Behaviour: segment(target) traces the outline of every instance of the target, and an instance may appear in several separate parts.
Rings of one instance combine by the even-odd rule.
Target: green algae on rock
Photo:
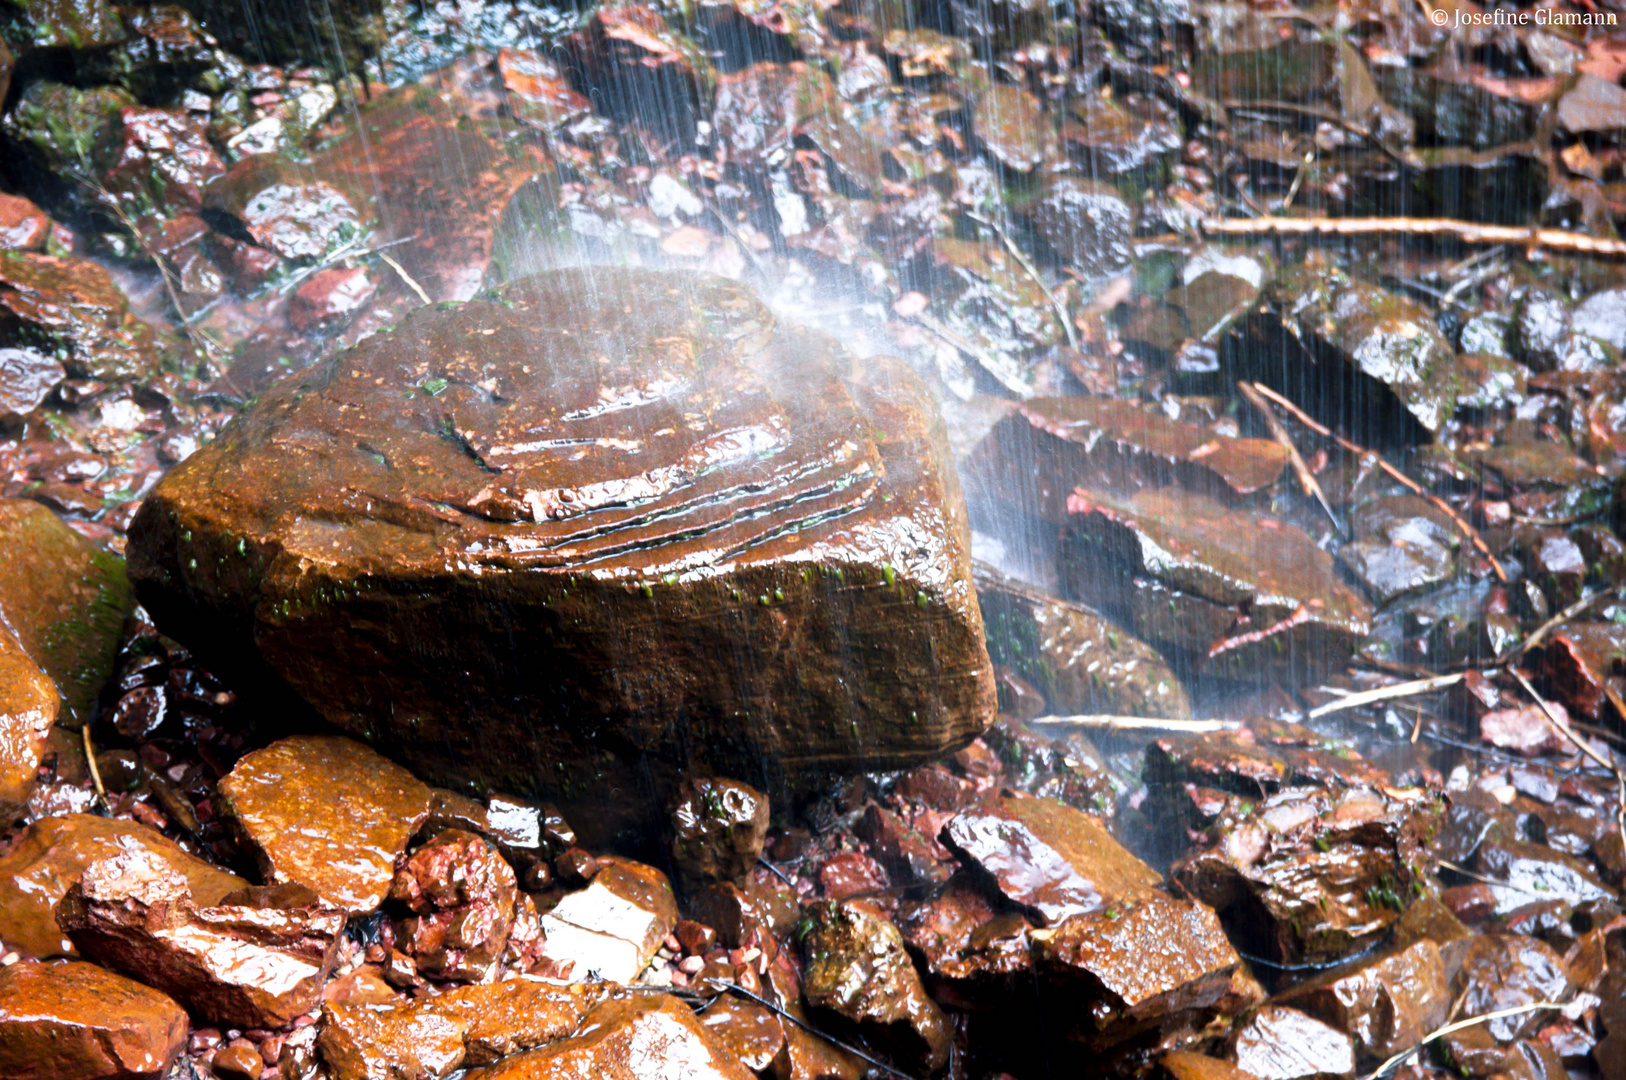
[[[429,308],[272,388],[213,443],[181,464],[146,500],[131,529],[131,570],[158,623],[242,684],[290,688],[325,717],[438,782],[539,794],[612,811],[585,818],[611,828],[649,815],[639,785],[672,788],[682,762],[774,787],[790,772],[905,767],[971,739],[992,719],[994,693],[970,571],[963,503],[921,384],[903,366],[872,359],[863,375],[834,342],[775,322],[749,291],[722,279],[599,267],[537,275],[480,301]]]
[[[112,669],[126,613],[131,609],[130,587],[120,560],[86,542],[42,504],[29,500],[0,500],[0,548],[9,556],[0,563],[0,620],[15,633],[25,652],[51,677],[61,695],[63,719],[80,723],[87,721],[101,688]]]

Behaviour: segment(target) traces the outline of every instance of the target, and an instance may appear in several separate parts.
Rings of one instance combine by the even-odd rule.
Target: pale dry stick
[[[377,249],[376,253],[419,298],[426,305],[432,303],[431,298],[419,284],[396,260],[387,253]]]
[[[1081,714],[1077,715],[1046,715],[1027,721],[1031,725],[1050,725],[1122,731],[1154,730],[1193,734],[1207,734],[1237,729],[1237,724],[1219,720],[1192,720],[1166,719],[1106,714]]]
[[[1269,217],[1265,218],[1209,218],[1200,223],[1202,231],[1211,236],[1336,236],[1401,235],[1451,238],[1467,244],[1511,244],[1528,248],[1541,247],[1558,253],[1613,258],[1626,257],[1626,241],[1598,238],[1570,231],[1547,228],[1489,225],[1446,219],[1394,217],[1336,218],[1318,217],[1296,218]]]
[[[1288,432],[1282,424],[1268,401],[1245,381],[1238,381],[1238,389],[1265,421],[1275,441],[1287,450],[1290,463],[1302,489],[1306,495],[1313,497],[1323,510],[1338,535],[1344,535],[1344,531],[1318,482],[1309,469]]]
[[[993,220],[974,213],[966,213],[968,218],[990,228],[996,234],[1012,256],[1038,287],[1052,308],[1057,320],[1062,327],[1070,347],[1076,349],[1078,345],[1077,332],[1067,313],[1065,305],[1046,284],[1035,266],[1015,243],[1004,228]]]
[[[1517,668],[1509,665],[1508,670],[1540,708],[1550,724],[1586,757],[1613,775],[1617,785],[1617,801],[1616,821],[1622,837],[1626,839],[1626,774],[1596,751],[1590,743],[1580,737],[1554,710],[1549,702],[1539,694],[1523,673]]]
[[[1498,580],[1504,584],[1508,582],[1506,573],[1478,531],[1444,500],[1431,493],[1381,456],[1354,443],[1316,421],[1288,399],[1261,383],[1256,382],[1251,385],[1269,400],[1282,407],[1313,432],[1331,440],[1347,452],[1360,456],[1371,454],[1381,470],[1412,492],[1428,501],[1450,517],[1460,532],[1490,564]]]
[[[1497,661],[1498,665],[1506,665],[1514,662],[1541,643],[1549,633],[1601,601],[1619,595],[1619,587],[1611,587],[1572,603],[1547,620],[1505,657]]]
[[[1445,1036],[1460,1030],[1493,1020],[1544,1010],[1561,1010],[1566,1006],[1559,1002],[1542,1001],[1530,1004],[1497,1010],[1445,1025],[1426,1035],[1415,1046],[1395,1054],[1362,1080],[1380,1080],[1407,1059],[1421,1051],[1424,1047]]]
[[[82,739],[89,771],[98,802],[104,809],[108,808],[105,788],[95,758],[95,748],[91,733],[90,725],[86,723],[81,726]]]
[[[1312,709],[1306,715],[1308,719],[1316,719],[1326,715],[1375,703],[1428,693],[1457,684],[1465,678],[1465,672],[1455,672],[1350,694]]]

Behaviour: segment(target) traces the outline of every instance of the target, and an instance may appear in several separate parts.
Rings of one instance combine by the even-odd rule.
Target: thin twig
[[[1326,515],[1338,535],[1343,537],[1344,531],[1318,482],[1310,471],[1291,437],[1266,399],[1245,381],[1239,381],[1237,385],[1243,395],[1265,421],[1274,439],[1287,450],[1292,467],[1305,494],[1314,498]]]
[[[1166,719],[1105,714],[1085,714],[1081,715],[1045,715],[1026,722],[1032,725],[1051,725],[1124,731],[1157,730],[1196,734],[1207,734],[1236,729],[1237,724],[1220,720],[1196,720]]]
[[[1312,709],[1307,714],[1307,719],[1316,719],[1326,715],[1379,702],[1429,693],[1457,684],[1465,678],[1465,673],[1458,672],[1417,680],[1350,694]]]
[[[788,886],[795,888],[795,882],[773,863],[763,857],[759,856],[757,862],[766,868]]]
[[[1445,1025],[1423,1037],[1415,1046],[1394,1055],[1362,1080],[1379,1080],[1407,1059],[1438,1039],[1460,1030],[1493,1020],[1544,1010],[1560,1010],[1564,1008],[1564,1003],[1544,1001],[1526,1005],[1497,1010]]]
[[[1586,757],[1614,775],[1617,786],[1617,798],[1616,823],[1622,837],[1626,839],[1626,775],[1611,761],[1605,758],[1585,740],[1581,738],[1538,692],[1518,668],[1509,666],[1508,670],[1526,692],[1539,706],[1551,725],[1568,740]]]
[[[734,983],[713,977],[704,980],[712,985],[740,994],[775,1013],[780,1019],[787,1020],[826,1042],[901,1080],[916,1080],[912,1076],[884,1062],[845,1042],[841,1041],[798,1018],[776,1004]]]
[[[1499,665],[1511,664],[1519,659],[1542,642],[1549,633],[1601,601],[1619,595],[1619,587],[1612,587],[1576,601],[1569,605],[1546,621],[1505,657],[1498,661]]]
[[[1560,253],[1614,258],[1626,257],[1626,241],[1593,237],[1585,234],[1548,228],[1490,225],[1447,219],[1393,217],[1341,218],[1313,217],[1299,218],[1268,217],[1259,219],[1236,218],[1211,218],[1201,222],[1201,229],[1211,236],[1332,236],[1393,235],[1446,237],[1468,244],[1511,244],[1529,248],[1543,247]]]
[[[1488,562],[1500,582],[1507,583],[1508,579],[1505,571],[1477,530],[1443,499],[1431,493],[1381,456],[1354,443],[1316,421],[1287,398],[1261,383],[1255,382],[1251,385],[1269,400],[1285,409],[1301,423],[1315,433],[1332,440],[1344,450],[1359,457],[1370,454],[1382,471],[1414,493],[1428,501],[1450,517],[1460,532]]]
[[[1068,315],[1065,305],[1046,284],[1035,266],[1020,249],[1004,228],[992,219],[968,212],[966,216],[971,220],[987,226],[996,234],[1012,256],[1039,288],[1054,311],[1057,321],[1061,325],[1070,347],[1078,349],[1077,332]]]
[[[95,758],[95,748],[91,734],[90,724],[86,723],[81,726],[82,737],[88,768],[93,785],[97,800],[103,810],[109,809],[105,788]]]
[[[1247,102],[1228,98],[1222,102],[1229,109],[1239,112],[1272,112],[1296,114],[1334,125],[1371,143],[1374,147],[1397,163],[1403,165],[1409,164],[1405,157],[1387,145],[1373,132],[1368,128],[1348,120],[1332,110],[1287,101],[1267,100]]]
[[[386,252],[380,249],[375,249],[375,252],[420,299],[426,305],[432,303],[431,298],[413,277],[391,256]]]

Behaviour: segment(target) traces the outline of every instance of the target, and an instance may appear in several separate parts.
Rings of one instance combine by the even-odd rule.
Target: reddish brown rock
[[[459,1067],[465,1056],[464,1038],[468,1026],[464,1021],[417,1009],[377,1008],[358,1003],[329,1005],[316,1046],[334,1080],[440,1080]]]
[[[714,884],[690,899],[689,908],[694,917],[716,932],[720,943],[729,948],[743,948],[754,938],[757,942],[783,936],[791,930],[800,916],[800,908],[794,894],[774,883],[766,883],[750,878],[743,886],[728,882]]]
[[[86,814],[72,814],[35,821],[6,855],[0,858],[0,941],[42,957],[74,954],[74,950],[56,922],[54,908],[90,865],[118,855],[141,851],[156,853],[186,880],[194,901],[205,906],[219,903],[224,896],[248,886],[248,882],[185,853],[175,843],[149,827],[131,821],[98,817]]]
[[[338,245],[360,236],[372,222],[363,216],[365,203],[351,192],[344,182],[307,167],[296,166],[278,154],[260,154],[244,158],[208,187],[202,204],[207,211],[231,217],[256,244],[287,260],[316,259]]]
[[[897,921],[907,944],[924,960],[924,970],[936,999],[942,1001],[945,989],[953,995],[950,1003],[971,1003],[994,1007],[1009,999],[1015,981],[1009,977],[1032,970],[1031,941],[1032,922],[1018,912],[998,911],[964,870],[933,898],[901,905]]]
[[[223,807],[253,848],[267,882],[305,884],[327,903],[351,914],[376,910],[391,888],[395,862],[429,810],[431,790],[405,771],[352,740],[328,736],[298,736],[279,741],[240,760],[218,786]]]
[[[21,196],[0,192],[0,250],[42,250],[52,227],[51,219],[29,200]]]
[[[207,137],[207,119],[185,111],[131,106],[119,110],[101,163],[104,188],[135,217],[155,209],[164,216],[196,211],[202,206],[202,189],[227,169]]]
[[[725,994],[717,999],[698,1016],[701,1022],[727,1056],[756,1073],[763,1073],[782,1052],[786,1041],[782,1023],[774,1013],[755,1002]]]
[[[73,376],[104,381],[144,380],[156,373],[158,358],[153,329],[130,311],[128,300],[105,269],[91,260],[18,251],[0,251],[0,312],[58,357]],[[0,330],[0,344],[11,345],[10,332]]]
[[[1067,499],[1076,486],[1099,487],[1127,494],[1145,487],[1181,486],[1233,503],[1271,486],[1287,465],[1287,450],[1271,440],[1229,438],[1136,404],[1108,397],[1033,398],[1020,406],[992,429],[973,454],[968,467],[968,486],[974,498],[985,496],[1031,518],[1059,525],[1068,518]]]
[[[1121,901],[1096,913],[1073,915],[1055,927],[1032,932],[1035,962],[1055,989],[1082,995],[1090,1004],[1075,1021],[1088,1042],[1102,1045],[1119,1042],[1180,1016],[1215,1007],[1232,989],[1232,977],[1242,963],[1213,911],[1200,903],[1155,894]]]
[[[315,894],[301,886],[249,889],[228,895],[219,905],[197,908],[186,880],[156,853],[137,849],[92,864],[57,906],[57,921],[82,955],[161,989],[197,1016],[224,1027],[278,1029],[317,1004],[322,986],[337,959],[344,914],[319,907]]]
[[[715,1041],[688,1007],[667,996],[643,996],[605,1001],[586,1016],[576,1037],[506,1059],[481,1074],[479,1080],[658,1080],[679,1071],[688,1080],[748,1080],[752,1076]]]
[[[1099,819],[1052,799],[1005,796],[955,817],[944,827],[941,839],[969,865],[983,870],[1006,898],[1036,914],[1044,925],[1053,926],[1072,915],[1095,912],[1124,901],[1147,897],[1162,878],[1118,843]]]
[[[422,1002],[417,1008],[464,1025],[465,1065],[482,1065],[569,1037],[577,1031],[584,1016],[606,996],[604,986],[564,985],[538,978],[522,976],[514,980],[456,988]]]
[[[581,30],[570,36],[569,45],[581,69],[581,78],[620,119],[638,119],[664,138],[692,142],[700,112],[701,87],[710,72],[701,53],[668,27],[661,15],[647,6],[627,4],[595,10]]]
[[[1057,554],[1065,592],[1121,622],[1158,647],[1191,663],[1197,671],[1224,678],[1258,680],[1272,674],[1291,679],[1309,679],[1362,644],[1370,628],[1372,607],[1341,580],[1332,558],[1301,530],[1273,518],[1228,508],[1206,497],[1174,489],[1144,490],[1127,499],[1096,489],[1077,488],[1068,498],[1070,516]]]
[[[0,970],[0,1074],[11,1080],[160,1080],[186,1044],[189,1020],[179,1005],[161,993],[90,964],[75,962],[44,964],[24,962]]]
[[[1232,1052],[1238,1069],[1260,1080],[1332,1080],[1353,1075],[1355,1068],[1354,1050],[1350,1038],[1343,1033],[1301,1012],[1281,1006],[1269,1005],[1259,1010],[1237,1030],[1233,1037]]]
[[[323,333],[343,327],[377,292],[378,286],[364,266],[351,268],[331,267],[317,272],[301,283],[289,300],[288,317],[290,327],[301,334]]]
[[[502,48],[497,55],[497,72],[510,96],[509,107],[517,120],[551,134],[565,124],[592,111],[591,101],[571,88],[567,77],[552,60],[529,50]]]
[[[480,982],[489,976],[505,948],[516,917],[517,884],[514,871],[493,846],[475,834],[453,829],[442,832],[415,853],[398,869],[390,889],[390,899],[405,906],[413,914],[402,920],[398,946],[414,959],[418,971],[430,977],[467,982]]]
[[[1367,944],[1396,922],[1414,898],[1413,886],[1427,867],[1426,843],[1440,827],[1440,803],[1420,790],[1353,788],[1335,793],[1302,788],[1285,790],[1251,807],[1228,806],[1208,832],[1205,842],[1175,865],[1170,876],[1188,894],[1216,908],[1246,940],[1251,951],[1279,963],[1326,960],[1348,955]]]
[[[912,1072],[931,1074],[946,1063],[951,1041],[951,1030],[937,1005],[926,995],[897,928],[873,905],[863,900],[821,903],[810,910],[812,926],[802,943],[805,961],[803,989],[808,1005],[833,1013],[854,1026]]]
[[[672,813],[672,856],[681,882],[691,889],[722,880],[741,881],[753,870],[762,853],[769,824],[769,803],[767,797],[748,785],[723,778],[690,779],[679,788],[678,799]]]
[[[776,322],[751,293],[721,278],[597,267],[522,278],[497,297],[423,310],[262,395],[231,431],[179,464],[143,502],[130,531],[131,569],[157,622],[240,686],[294,691],[337,726],[366,737],[435,782],[585,800],[584,822],[606,833],[656,814],[689,770],[791,783],[817,766],[844,770],[907,767],[970,739],[990,721],[995,699],[970,577],[962,504],[922,384],[903,368],[870,361],[862,370],[834,342]],[[708,417],[702,428],[667,421],[686,413]]]
[[[26,652],[54,682],[62,699],[63,720],[78,723],[87,722],[101,688],[111,671],[125,617],[130,607],[130,589],[120,560],[85,541],[47,508],[31,500],[0,499],[0,550],[9,554],[0,564],[0,616]]]
[[[61,703],[55,685],[24,651],[10,630],[0,624],[0,823],[8,824],[22,813],[35,786],[38,767],[46,750],[51,726],[55,721]]]
[[[1444,1024],[1450,1001],[1445,970],[1437,944],[1425,937],[1403,948],[1391,948],[1375,958],[1366,958],[1316,976],[1281,995],[1278,1000],[1316,1018],[1351,1037],[1358,1055],[1382,1059],[1418,1044],[1424,1036]]]

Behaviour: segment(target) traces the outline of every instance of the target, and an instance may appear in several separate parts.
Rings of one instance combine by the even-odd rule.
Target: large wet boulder
[[[131,573],[157,622],[243,686],[291,690],[326,718],[436,781],[540,794],[609,811],[582,819],[603,827],[645,816],[662,802],[633,797],[640,786],[673,789],[683,763],[769,786],[813,768],[894,768],[918,762],[980,733],[993,714],[993,685],[971,578],[962,503],[922,386],[900,366],[872,360],[861,375],[839,345],[775,321],[750,292],[720,279],[601,268],[537,275],[483,300],[425,310],[271,389],[222,436],[179,466],[145,502],[131,529]]]
[[[1272,674],[1291,681],[1312,678],[1348,657],[1370,632],[1371,606],[1340,579],[1333,559],[1299,528],[1271,517],[1228,508],[1208,498],[1174,489],[1144,490],[1127,499],[1101,490],[1078,488],[1067,498],[1071,519],[1063,533],[1059,555],[1063,590],[1118,620],[1199,673],[1230,679],[1258,679]]]
[[[0,1074],[15,1080],[156,1080],[166,1074],[187,1041],[188,1020],[183,1008],[162,993],[90,964],[72,962],[61,964],[18,963],[0,970]]]

